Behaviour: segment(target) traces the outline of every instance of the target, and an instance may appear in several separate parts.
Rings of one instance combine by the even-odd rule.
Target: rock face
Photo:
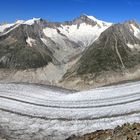
[[[134,123],[136,124],[129,125],[131,124],[124,124],[124,125],[120,127],[120,126],[117,127],[113,130],[109,129],[111,130],[100,130],[89,134],[85,134],[84,136],[75,137],[77,136],[72,136],[69,138],[65,140],[140,140],[140,124]]]
[[[53,61],[53,57],[51,52],[42,42],[39,38],[40,33],[41,29],[40,29],[42,26],[36,23],[32,26],[33,25],[28,25],[18,24],[14,26],[18,26],[12,30],[2,34],[0,37],[0,68],[12,68],[12,69],[16,68],[20,69],[35,68],[41,67],[48,64],[48,63]],[[38,21],[41,22],[43,21]]]

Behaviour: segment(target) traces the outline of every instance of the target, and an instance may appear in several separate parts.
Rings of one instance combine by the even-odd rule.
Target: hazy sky
[[[70,20],[82,14],[85,14],[92,15],[99,19],[112,22],[118,22],[131,19],[134,19],[140,22],[140,0],[1,0],[0,5],[0,22],[6,21],[8,22],[12,22],[18,19],[29,19],[33,17],[41,17],[48,20],[53,21],[61,21]]]

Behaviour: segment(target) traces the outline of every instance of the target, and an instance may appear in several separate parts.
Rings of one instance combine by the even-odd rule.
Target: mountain
[[[36,18],[26,21],[24,21],[20,20],[12,24],[8,24],[2,25],[0,27],[0,45],[5,47],[0,47],[3,49],[1,55],[1,67],[5,67],[26,68],[39,67],[42,66],[47,65],[48,62],[53,61],[57,62],[57,64],[61,63],[65,63],[69,61],[69,59],[75,55],[80,54],[83,49],[94,42],[94,40],[98,38],[101,32],[108,28],[111,24],[99,21],[95,19],[91,19],[91,18],[85,15],[83,15],[70,22],[58,23],[54,23],[48,22],[42,19],[34,19]],[[24,54],[26,55],[26,58],[23,63],[19,60],[25,58]],[[16,53],[11,54],[10,53],[16,49]],[[14,50],[10,48],[8,48],[12,46],[13,46]],[[18,59],[16,55],[21,55]],[[18,51],[19,48],[20,52],[17,52]],[[41,58],[42,62],[40,60]]]
[[[131,30],[132,30],[132,28],[128,28],[125,24],[117,24],[112,26],[102,33],[98,40],[93,43],[86,51],[83,55],[80,60],[80,64],[78,70],[77,69],[78,74],[95,73],[93,72],[97,73],[103,71],[127,69],[131,67],[133,67],[140,62],[140,40],[135,36]],[[88,60],[94,60],[89,62]]]
[[[118,82],[118,79],[117,80],[112,78],[112,75],[116,76],[116,74],[120,74],[121,77],[119,79],[121,82],[123,75],[124,73],[128,74],[130,70],[134,68],[139,65],[140,61],[140,25],[134,21],[129,21],[121,24],[115,24],[110,27],[103,32],[101,34],[99,38],[90,46],[84,51],[81,57],[77,63],[66,73],[65,77],[69,79],[70,81],[70,78],[80,77],[84,78],[84,81],[91,82],[95,80],[96,80],[97,84],[99,82],[111,84],[113,82]],[[109,76],[109,74],[111,77],[111,82]],[[107,77],[105,76],[107,73]],[[101,77],[103,78],[101,81]]]
[[[19,20],[14,23],[8,24],[4,24],[0,25],[0,69],[1,73],[0,78],[2,81],[11,82],[25,82],[36,83],[51,84],[64,87],[77,89],[94,87],[95,86],[100,86],[126,80],[134,80],[139,77],[139,71],[136,75],[135,72],[139,70],[140,54],[140,26],[137,22],[133,20],[122,23],[114,24],[106,22],[99,20],[92,16],[85,15],[81,15],[73,20],[64,22],[50,22],[40,18],[34,18],[26,21],[22,20]]]
[[[39,38],[41,34],[41,28],[44,26],[43,21],[34,19],[24,22],[19,22],[19,21],[14,24],[11,25],[13,26],[8,25],[6,26],[10,28],[5,28],[2,33],[1,31],[0,38],[0,67],[3,68],[24,68],[22,69],[31,68],[35,68],[40,67],[44,65],[46,65],[54,59],[51,52],[42,42]],[[7,25],[3,25],[4,27]]]

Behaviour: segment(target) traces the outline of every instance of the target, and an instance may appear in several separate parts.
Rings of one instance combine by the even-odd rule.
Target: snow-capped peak
[[[6,29],[11,27],[15,25],[13,24],[2,24],[4,25],[0,25],[0,32],[2,32]]]
[[[99,20],[93,16],[85,15],[85,16],[94,21],[98,23],[96,24],[99,24],[101,26],[111,26],[113,24],[111,23]]]
[[[19,24],[21,24],[25,22],[24,20],[18,20],[14,23]]]
[[[7,24],[0,25],[0,32],[4,32],[4,30],[13,26],[16,25],[16,27],[21,24],[33,25],[35,22],[35,21],[39,21],[41,19],[39,18],[34,18],[26,21],[24,20],[17,20],[15,23]]]
[[[22,24],[33,25],[35,22],[40,20],[42,18],[34,18],[30,19],[25,21],[26,20],[18,20],[14,23],[17,24]]]
[[[70,40],[78,44],[83,47],[83,46],[85,47],[90,45],[99,37],[101,33],[112,25],[112,23],[109,23],[98,20],[92,16],[82,15],[73,21],[75,22],[71,24],[61,24],[60,27],[52,28],[50,28],[46,27],[43,31],[46,36],[50,38],[55,42],[62,44],[64,36],[68,38]],[[90,20],[91,18],[91,22]],[[65,44],[64,46],[66,46]]]
[[[41,19],[39,18],[34,18],[29,20],[28,20],[24,22],[24,24],[31,25],[32,25],[36,22],[34,21],[39,21]]]
[[[8,33],[22,24],[29,25],[33,25],[35,22],[40,20],[42,18],[34,18],[26,21],[24,20],[18,20],[15,22],[10,24],[6,24],[0,25],[0,31],[1,35],[6,35],[4,34]],[[5,32],[3,32],[7,29],[9,28],[9,30]]]

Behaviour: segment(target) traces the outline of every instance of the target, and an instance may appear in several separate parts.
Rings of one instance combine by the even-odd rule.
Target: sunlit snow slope
[[[32,138],[36,138],[41,139],[45,138],[49,139],[62,140],[68,137],[73,134],[78,134],[76,135],[87,133],[95,130],[109,128],[113,128],[118,125],[128,122],[140,122],[140,82],[135,82],[121,85],[106,87],[98,88],[93,90],[73,93],[67,93],[67,91],[58,91],[50,89],[45,87],[32,85],[8,84],[0,84],[0,125],[13,139],[17,138],[29,140]]]

